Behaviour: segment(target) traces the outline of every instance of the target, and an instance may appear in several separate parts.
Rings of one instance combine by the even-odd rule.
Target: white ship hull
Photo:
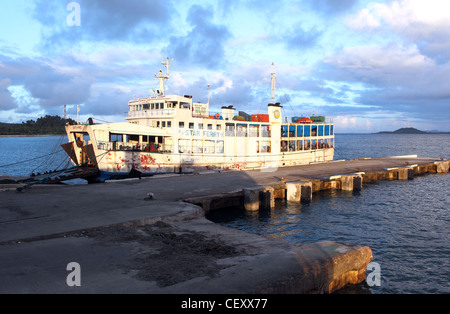
[[[127,122],[117,123],[94,124],[92,120],[87,124],[66,125],[66,131],[69,141],[63,147],[75,165],[97,167],[100,173],[99,180],[132,176],[141,176],[166,173],[188,173],[212,170],[235,170],[258,169],[265,171],[272,171],[280,167],[292,166],[333,160],[334,152],[334,124],[320,116],[314,121],[308,118],[292,118],[292,122],[283,121],[282,105],[270,103],[266,114],[249,115],[241,111],[237,114],[232,106],[224,107],[218,112],[209,112],[209,102],[205,104],[192,102],[192,96],[164,95],[164,80],[168,78],[160,73],[157,77],[160,81],[161,90],[157,96],[147,97],[130,100]]]

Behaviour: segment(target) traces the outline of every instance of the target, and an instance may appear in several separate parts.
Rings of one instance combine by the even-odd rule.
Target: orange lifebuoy
[[[220,117],[221,117],[219,113],[216,113],[215,116],[216,119],[220,119]]]

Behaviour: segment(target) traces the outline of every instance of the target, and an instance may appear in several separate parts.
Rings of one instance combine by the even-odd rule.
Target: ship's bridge
[[[127,120],[141,119],[144,118],[150,119],[155,118],[173,118],[180,112],[192,112],[192,116],[200,116],[208,114],[208,104],[198,103],[193,103],[192,96],[179,96],[176,95],[172,96],[160,96],[148,97],[133,99],[129,101],[129,108]]]

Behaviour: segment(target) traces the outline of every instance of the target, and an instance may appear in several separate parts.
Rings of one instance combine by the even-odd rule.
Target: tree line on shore
[[[65,133],[65,129],[64,128],[67,122],[73,124],[77,123],[70,118],[66,120],[57,115],[53,116],[47,115],[45,117],[41,117],[36,120],[29,120],[25,122],[19,123],[0,123],[0,135],[61,135]]]

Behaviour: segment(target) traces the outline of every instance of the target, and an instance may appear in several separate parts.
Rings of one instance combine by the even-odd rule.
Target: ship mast
[[[162,62],[162,64],[166,67],[167,71],[166,75],[163,75],[162,70],[160,70],[158,74],[154,76],[160,80],[160,87],[158,95],[165,96],[165,93],[164,80],[169,78],[169,67],[170,67],[173,60],[173,59],[169,61],[169,59],[167,56],[167,60],[166,62]]]
[[[273,70],[271,74],[271,102],[272,104],[275,103],[275,77],[276,75],[275,70],[275,66],[273,62],[272,65]]]

